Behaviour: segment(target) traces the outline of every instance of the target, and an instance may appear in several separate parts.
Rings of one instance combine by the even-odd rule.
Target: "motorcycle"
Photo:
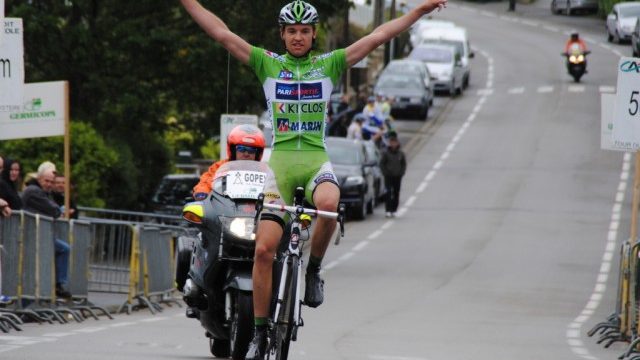
[[[267,164],[262,162],[238,160],[225,163],[217,170],[211,192],[205,200],[187,203],[183,209],[183,218],[196,227],[199,234],[178,237],[176,256],[176,281],[178,289],[183,291],[183,299],[189,307],[187,316],[197,318],[206,331],[212,356],[225,358],[230,356],[234,359],[243,359],[253,335],[254,321],[253,316],[252,273],[255,245],[254,224],[256,199],[263,190],[265,180],[270,170]]]
[[[578,48],[572,48],[570,53],[566,52],[561,54],[566,57],[566,64],[568,73],[573,77],[575,82],[580,82],[581,77],[586,73],[586,57],[591,51],[583,51]]]

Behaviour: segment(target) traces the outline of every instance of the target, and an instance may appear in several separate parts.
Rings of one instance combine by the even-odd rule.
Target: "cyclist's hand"
[[[194,194],[194,199],[197,201],[201,201],[206,199],[207,195],[208,194],[201,192],[199,192]]]
[[[437,9],[439,11],[447,7],[447,0],[425,0],[424,3],[418,6],[421,12],[425,14],[432,12],[432,11]]]

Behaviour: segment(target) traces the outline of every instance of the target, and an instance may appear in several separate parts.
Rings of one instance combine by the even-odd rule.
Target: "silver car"
[[[636,22],[635,28],[633,32],[631,42],[632,52],[632,56],[635,57],[640,57],[640,18],[638,18]]]
[[[640,2],[636,1],[637,2],[627,2],[615,4],[611,12],[607,17],[606,24],[607,33],[609,42],[614,42],[619,43],[623,41],[627,42],[631,40],[631,36],[635,26],[638,17],[640,17]]]
[[[463,81],[464,75],[464,71],[461,58],[462,56],[457,47],[452,45],[438,44],[421,44],[410,53],[409,58],[424,61],[435,79],[434,88],[437,91],[446,91],[452,96],[463,93],[464,85]]]
[[[590,12],[594,13],[598,12],[599,6],[598,0],[551,0],[551,12],[554,14],[559,14],[563,12],[567,15],[580,12]]]

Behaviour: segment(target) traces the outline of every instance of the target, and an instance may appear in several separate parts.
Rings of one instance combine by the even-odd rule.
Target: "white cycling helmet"
[[[309,25],[313,25],[318,23],[319,19],[318,13],[315,7],[304,1],[300,0],[296,0],[284,6],[281,10],[278,22],[281,26],[298,24]]]

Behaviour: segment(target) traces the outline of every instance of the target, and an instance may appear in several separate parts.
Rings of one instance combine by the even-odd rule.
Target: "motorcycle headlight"
[[[577,61],[579,62],[583,62],[584,60],[584,55],[580,55],[577,57]]]
[[[572,63],[575,63],[577,59],[578,58],[574,55],[572,55],[569,57],[569,61]]]
[[[360,185],[364,183],[364,178],[361,176],[349,176],[345,181],[344,185],[347,186],[353,186]]]
[[[246,240],[255,240],[255,234],[253,233],[254,227],[254,219],[246,217],[240,217],[232,218],[220,216],[219,219],[223,226],[236,237]]]

